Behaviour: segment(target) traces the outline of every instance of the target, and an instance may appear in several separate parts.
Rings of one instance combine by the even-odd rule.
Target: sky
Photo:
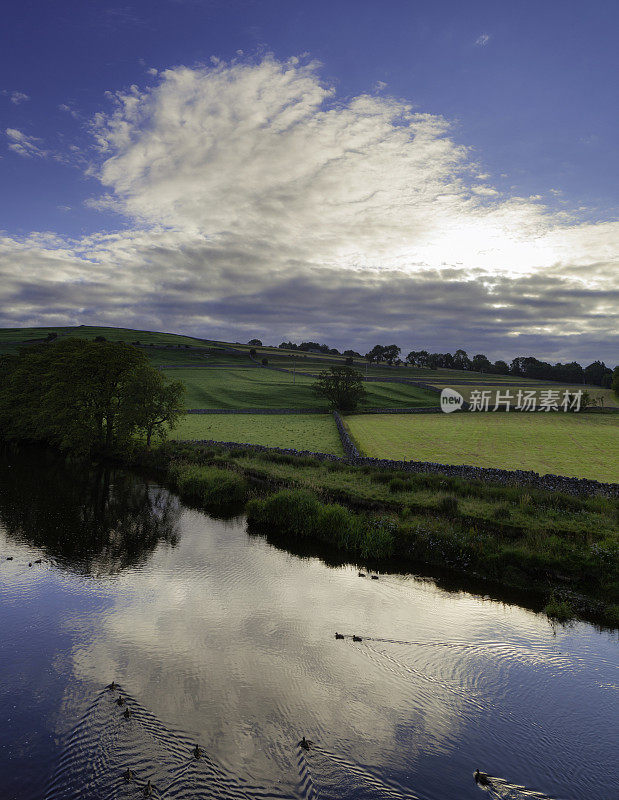
[[[312,340],[364,352],[377,342],[419,351],[486,353],[492,360],[530,354],[549,361],[618,362],[619,168],[618,47],[619,3],[602,0],[485,1],[349,0],[151,0],[147,2],[7,0],[0,29],[0,327],[43,325],[114,325],[237,341],[258,337],[267,342]]]

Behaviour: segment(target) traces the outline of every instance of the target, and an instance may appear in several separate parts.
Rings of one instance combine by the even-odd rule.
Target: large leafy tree
[[[142,427],[143,413],[137,408],[147,395],[136,392],[136,382],[140,377],[147,382],[157,371],[149,365],[148,358],[142,351],[122,342],[90,341],[72,338],[24,349],[16,356],[0,361],[0,434],[6,438],[44,441],[74,452],[113,452],[123,447],[133,433]],[[150,401],[154,402],[165,386],[153,378],[150,383]]]
[[[360,372],[349,366],[340,366],[321,371],[318,380],[311,386],[317,395],[326,399],[333,408],[345,412],[353,412],[360,401],[365,395],[362,376]]]

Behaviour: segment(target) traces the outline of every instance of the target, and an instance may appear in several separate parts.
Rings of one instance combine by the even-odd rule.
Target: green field
[[[184,416],[177,427],[171,433],[170,438],[178,440],[209,440],[246,443],[343,455],[342,447],[333,416],[329,414],[299,414],[277,415],[239,414],[194,414]]]
[[[187,387],[185,402],[186,408],[326,408],[325,401],[317,397],[312,390],[313,378],[297,375],[293,384],[293,375],[267,369],[215,368],[189,369],[178,368],[164,371],[171,378],[183,381]],[[404,384],[370,383],[366,385],[367,396],[360,408],[401,408],[437,405],[437,396],[420,388]]]
[[[616,415],[577,415],[552,412],[531,414],[488,413],[484,414],[388,415],[355,415],[347,417],[347,424],[358,445],[369,457],[414,460],[510,469],[521,469],[614,482],[619,482],[619,421]]]

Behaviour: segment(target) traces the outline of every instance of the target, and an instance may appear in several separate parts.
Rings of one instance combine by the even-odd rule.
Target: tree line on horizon
[[[617,366],[614,371],[602,361],[597,360],[584,367],[576,361],[565,363],[558,362],[554,364],[539,360],[531,356],[518,356],[509,363],[503,360],[492,361],[484,354],[477,354],[470,358],[465,350],[459,349],[452,353],[431,353],[425,350],[411,351],[402,359],[401,350],[396,344],[384,345],[377,344],[364,356],[353,350],[339,351],[324,344],[309,341],[299,344],[289,341],[280,343],[279,348],[296,351],[321,353],[331,355],[341,355],[351,358],[364,358],[371,363],[393,366],[407,365],[421,369],[437,369],[442,368],[474,371],[484,373],[560,382],[596,385],[607,389],[613,385],[613,375],[619,370]],[[253,338],[248,344],[262,347],[262,341]]]

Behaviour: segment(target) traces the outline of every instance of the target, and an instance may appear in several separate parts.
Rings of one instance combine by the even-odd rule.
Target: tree
[[[611,370],[606,366],[604,362],[596,361],[584,368],[584,373],[587,383],[598,385],[601,385],[605,375],[611,373]]]
[[[486,372],[490,371],[492,367],[491,363],[487,357],[483,354],[476,354],[473,358],[471,364],[474,371],[482,372]]]
[[[393,365],[398,358],[401,351],[401,348],[394,344],[392,344],[383,348],[383,357],[389,365]]]
[[[619,366],[614,368],[612,380],[611,387],[615,395],[619,398]]]
[[[99,342],[76,339],[65,339],[57,342],[21,350],[18,355],[0,361],[0,432],[7,439],[27,439],[52,444],[75,453],[112,453],[122,449],[139,426],[135,398],[137,376],[145,381],[152,372],[159,374],[149,363],[145,353],[124,342]],[[142,394],[143,401],[156,402],[155,388],[162,385],[154,377],[151,386],[153,395]]]
[[[254,339],[249,340],[248,345],[257,347],[261,347],[262,345],[262,341],[258,339],[254,338]]]
[[[360,400],[365,396],[362,376],[360,372],[348,366],[337,366],[320,372],[318,379],[312,386],[315,393],[320,397],[327,399],[332,408],[345,412],[353,412]]]
[[[459,349],[454,353],[453,360],[453,367],[457,369],[466,370],[471,369],[471,362],[465,350]]]
[[[159,371],[148,366],[135,370],[127,388],[127,407],[122,421],[130,433],[134,429],[145,434],[147,448],[150,449],[152,436],[156,435],[163,440],[167,434],[166,427],[173,428],[184,411],[183,399],[186,389],[185,385],[180,381],[172,381]]]
[[[385,347],[380,345],[375,345],[365,356],[366,359],[371,362],[376,362],[378,363],[383,360],[384,356]]]

